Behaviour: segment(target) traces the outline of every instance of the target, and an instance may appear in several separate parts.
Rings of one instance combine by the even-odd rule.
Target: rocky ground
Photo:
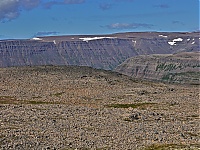
[[[109,149],[124,150],[145,149],[143,150],[180,149],[200,149],[199,140],[199,86],[195,85],[172,85],[160,83],[146,82],[132,79],[126,76],[108,71],[96,70],[86,67],[57,67],[49,66],[47,67],[37,67],[3,68],[0,69],[0,134],[0,144],[2,150],[14,149],[12,150],[37,149],[85,150],[87,149],[98,150]]]

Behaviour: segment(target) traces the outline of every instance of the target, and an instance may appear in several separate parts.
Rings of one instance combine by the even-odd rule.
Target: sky
[[[186,32],[199,31],[200,18],[199,17],[200,0],[0,0],[0,39],[27,39],[35,37],[65,35],[75,35],[104,34],[108,34],[122,32],[150,32],[154,31],[159,32]]]

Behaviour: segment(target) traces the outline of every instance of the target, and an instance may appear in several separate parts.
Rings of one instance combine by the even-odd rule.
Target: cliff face
[[[121,63],[128,58],[136,55],[134,48],[129,40],[123,39],[103,39],[101,40],[96,40],[88,42],[82,41],[61,41],[56,44],[54,42],[38,41],[19,41],[21,40],[0,42],[0,67],[18,66],[35,65],[69,65],[90,66],[96,68],[112,69],[112,68]]]
[[[199,33],[119,33],[121,34],[104,35],[98,36],[91,35],[83,36],[68,36],[42,37],[25,40],[4,40],[0,41],[0,67],[21,66],[25,66],[29,65],[33,66],[38,65],[69,65],[90,66],[96,68],[106,69],[111,70],[120,64],[128,58],[139,55],[150,54],[169,54],[181,51],[199,51]]]
[[[157,55],[143,55],[135,57],[128,59],[116,68],[115,71],[137,78],[145,79],[150,80],[154,80],[171,82],[184,83],[195,84],[199,84],[200,76],[200,62],[199,64],[200,53],[198,52],[184,52],[182,53],[173,54]]]

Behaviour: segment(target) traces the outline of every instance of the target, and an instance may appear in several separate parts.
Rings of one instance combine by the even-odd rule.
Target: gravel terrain
[[[192,149],[196,150],[200,149],[199,140],[199,86],[157,83],[136,80],[120,74],[86,67],[63,67],[47,66],[44,67],[0,68],[0,145],[2,150],[33,150],[58,150],[84,150],[88,149],[95,150],[135,150],[188,149]]]

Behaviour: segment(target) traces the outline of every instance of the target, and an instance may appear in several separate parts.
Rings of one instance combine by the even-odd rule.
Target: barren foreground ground
[[[142,149],[146,150],[177,149],[200,149],[199,141],[199,87],[188,85],[170,85],[161,83],[143,82],[135,80],[119,74],[101,70],[96,70],[86,67],[57,67],[50,66],[46,67],[2,68],[0,70],[0,144],[2,150],[15,149],[13,150],[38,149],[84,150],[88,149],[107,150],[111,149],[122,150]]]

